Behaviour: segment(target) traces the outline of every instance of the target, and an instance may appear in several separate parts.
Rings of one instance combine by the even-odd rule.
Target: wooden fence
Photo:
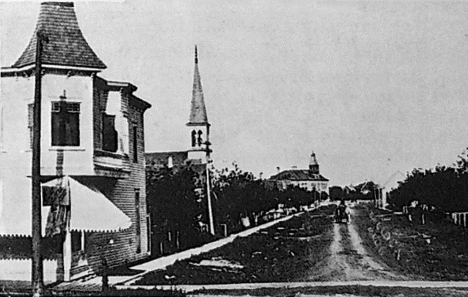
[[[452,219],[454,222],[454,223],[462,226],[467,227],[468,212],[457,212],[451,214]]]

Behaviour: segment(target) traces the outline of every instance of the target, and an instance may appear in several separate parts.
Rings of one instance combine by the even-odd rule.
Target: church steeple
[[[30,65],[35,63],[37,36],[39,30],[49,41],[44,44],[42,54],[42,63],[45,65],[58,65],[64,67],[74,67],[91,68],[94,70],[106,69],[106,65],[100,60],[88,44],[85,39],[79,27],[74,8],[74,2],[43,2],[41,5],[38,19],[34,33],[28,45],[22,54],[12,67],[19,68]]]
[[[197,46],[195,46],[195,65],[193,86],[191,106],[190,116],[187,125],[190,126],[209,125],[207,115],[204,99],[200,76],[199,72],[198,63],[198,55]]]
[[[210,152],[211,152],[209,139],[210,125],[208,121],[206,109],[199,71],[198,64],[198,53],[197,46],[195,46],[195,64],[193,86],[191,105],[191,109],[188,123],[186,124],[190,131],[191,146],[190,146],[188,159],[195,160],[200,160],[206,163]]]
[[[310,174],[319,174],[319,165],[316,158],[315,152],[312,151],[312,152],[309,165],[309,170]]]

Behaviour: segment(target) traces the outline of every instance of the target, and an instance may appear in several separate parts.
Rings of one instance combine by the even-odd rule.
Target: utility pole
[[[215,231],[214,224],[212,208],[211,197],[210,175],[209,165],[211,160],[210,159],[210,151],[211,153],[210,146],[211,144],[208,139],[209,131],[209,124],[207,124],[207,139],[205,143],[206,147],[206,173],[207,179],[206,177],[207,187],[207,195],[208,209],[209,223],[210,233],[215,236]]]
[[[41,232],[42,228],[41,223],[41,188],[40,184],[41,138],[41,82],[42,74],[41,59],[43,43],[48,41],[39,29],[37,33],[35,68],[35,94],[34,101],[33,124],[32,166],[32,282],[33,296],[38,297],[43,296],[43,264],[41,252],[41,243],[42,237]]]

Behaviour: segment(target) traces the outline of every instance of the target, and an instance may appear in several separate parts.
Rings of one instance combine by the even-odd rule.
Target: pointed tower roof
[[[208,125],[208,121],[201,82],[200,77],[198,66],[198,59],[197,46],[195,46],[195,65],[194,76],[192,97],[190,114],[189,121],[187,124],[188,126],[199,125]]]
[[[318,164],[315,153],[313,150],[312,152],[309,165],[318,165]]]
[[[37,32],[41,30],[44,35],[48,38],[49,42],[44,44],[42,55],[42,63],[55,65],[66,66],[81,67],[99,69],[105,69],[106,65],[100,60],[88,44],[85,39],[79,27],[72,2],[45,2],[41,4],[39,16],[35,31],[26,49],[12,67],[20,68],[35,63],[35,59],[37,36]]]

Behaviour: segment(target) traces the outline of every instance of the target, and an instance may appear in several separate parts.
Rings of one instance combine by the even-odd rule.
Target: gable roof
[[[36,54],[37,34],[40,30],[48,39],[48,43],[44,43],[42,54],[42,63],[55,65],[103,69],[107,68],[105,64],[100,60],[88,44],[85,39],[79,27],[74,8],[74,3],[70,2],[42,2],[36,27],[28,45],[17,61],[11,66],[18,68],[35,63]]]
[[[299,170],[286,170],[279,173],[278,174],[271,177],[270,180],[282,180],[301,181],[329,181],[328,179],[323,176],[319,174],[311,174],[309,170],[301,169],[297,169]]]
[[[193,86],[191,106],[191,110],[189,119],[188,126],[199,125],[208,125],[208,121],[206,109],[201,82],[198,66],[198,59],[197,48],[195,45],[195,65]]]

